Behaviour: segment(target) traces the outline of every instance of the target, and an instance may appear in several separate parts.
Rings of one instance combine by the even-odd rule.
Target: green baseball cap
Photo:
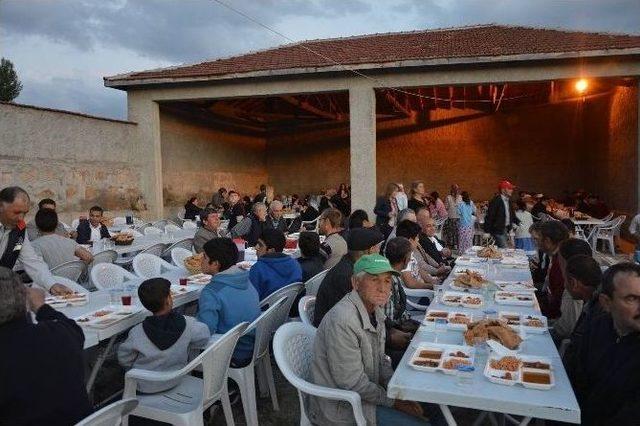
[[[390,263],[387,258],[381,255],[377,254],[363,255],[354,265],[354,275],[364,271],[372,275],[376,275],[389,272],[395,275],[400,275],[397,271],[393,269]]]

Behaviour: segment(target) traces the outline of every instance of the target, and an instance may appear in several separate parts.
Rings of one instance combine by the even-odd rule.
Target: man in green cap
[[[317,331],[314,343],[314,358],[312,366],[313,383],[323,386],[354,391],[361,396],[363,411],[367,424],[401,424],[408,426],[426,424],[421,406],[415,402],[391,399],[387,397],[385,388],[393,373],[389,359],[385,354],[385,315],[382,309],[389,299],[392,287],[392,275],[398,275],[386,258],[378,254],[363,255],[355,264],[351,281],[353,290],[343,298],[326,314]],[[344,402],[322,398],[310,397],[310,420],[315,424],[354,424],[355,420],[352,409],[344,409]]]

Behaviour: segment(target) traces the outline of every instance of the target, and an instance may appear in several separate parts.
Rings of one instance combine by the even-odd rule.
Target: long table
[[[409,364],[412,354],[421,342],[434,342],[435,334],[431,327],[423,325],[418,330],[388,385],[388,397],[393,398],[440,404],[449,425],[456,425],[448,406],[466,407],[487,412],[493,412],[525,416],[519,424],[526,425],[533,418],[547,419],[572,423],[580,423],[580,409],[557,350],[549,334],[528,334],[522,345],[521,353],[528,355],[540,355],[551,359],[556,383],[552,390],[544,391],[524,388],[518,385],[508,386],[492,383],[483,374],[488,355],[476,355],[476,360],[473,384],[463,389],[457,385],[455,376],[445,375],[440,372],[423,372],[413,369]],[[432,303],[428,309],[462,312],[482,316],[484,310],[519,312],[525,314],[540,314],[538,306],[530,307],[499,305],[492,300],[486,301],[484,307],[477,309],[452,307],[444,305],[438,300]],[[531,280],[530,270],[498,266],[496,280],[513,281]],[[438,343],[465,344],[461,331],[447,330],[438,334]],[[466,268],[458,266],[443,284],[445,291],[449,290],[455,271]]]
[[[186,238],[193,238],[197,229],[182,229],[173,233],[173,236],[170,240],[167,235],[163,234],[149,235],[145,235],[135,238],[131,245],[117,245],[113,248],[119,255],[123,255],[144,250],[156,244],[160,243],[169,245]],[[98,241],[91,249],[94,254],[105,250],[102,243]]]

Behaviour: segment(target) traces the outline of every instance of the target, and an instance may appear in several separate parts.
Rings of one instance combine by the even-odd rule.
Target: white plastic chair
[[[113,225],[115,226],[119,226],[126,225],[126,218],[124,217],[114,217],[113,221]]]
[[[181,382],[176,386],[166,391],[152,394],[141,394],[137,396],[139,404],[130,414],[181,426],[204,425],[202,413],[217,401],[221,400],[227,425],[234,424],[227,386],[229,366],[234,349],[238,340],[248,327],[247,323],[243,322],[230,330],[209,346],[199,355],[183,368],[176,371],[151,371],[136,369],[129,370],[125,376],[125,385],[123,397],[136,397],[137,384],[138,380],[161,382],[173,381],[181,378]],[[204,374],[202,380],[189,374],[201,365]]]
[[[318,232],[319,224],[319,218],[309,221],[301,221],[301,224],[300,231],[311,231]]]
[[[174,233],[182,230],[182,228],[172,223],[168,223],[170,224],[165,225],[164,229],[166,233],[172,232]]]
[[[108,263],[101,263],[93,267],[90,274],[91,281],[99,290],[103,290],[117,287],[126,281],[131,280],[140,280],[137,276],[117,265]]]
[[[168,246],[163,252],[161,256],[161,257],[166,258],[167,258],[172,255],[171,254],[172,250],[176,248],[182,248],[191,251],[191,250],[193,246],[193,238],[187,238],[180,240]]]
[[[414,289],[408,288],[403,285],[403,289],[407,298],[406,301],[408,306],[410,306],[413,310],[426,311],[429,305],[422,305],[411,299],[411,298],[420,300],[419,299],[427,296],[431,300],[433,300],[435,294],[433,290],[427,289]]]
[[[124,417],[137,407],[138,401],[134,398],[127,398],[113,403],[105,407],[79,422],[75,426],[118,426],[122,424]]]
[[[192,256],[193,254],[191,251],[181,247],[177,247],[171,250],[171,257],[173,264],[177,267],[181,268],[185,268],[184,261],[186,258]]]
[[[163,230],[154,226],[146,226],[143,231],[144,235],[159,235],[163,234]]]
[[[140,253],[143,253],[152,254],[160,257],[164,251],[166,247],[166,244],[160,243],[151,246],[141,251]]]
[[[249,426],[258,426],[256,389],[255,386],[255,369],[257,365],[264,374],[262,377],[266,376],[274,410],[279,409],[271,365],[271,361],[269,351],[269,345],[271,337],[280,324],[277,324],[287,298],[283,297],[273,304],[247,327],[243,335],[250,333],[255,330],[255,337],[253,354],[251,361],[247,366],[240,368],[229,368],[229,375],[239,386],[243,408],[246,420]]]
[[[278,319],[279,325],[287,321],[289,313],[294,302],[300,292],[304,288],[304,284],[301,282],[295,282],[279,289],[262,300],[259,305],[261,309],[265,309],[284,297],[286,298],[285,306],[282,310],[283,315]]]
[[[304,296],[299,300],[298,307],[299,315],[301,320],[303,324],[313,327],[314,314],[315,310],[315,306],[316,296]]]
[[[99,252],[93,255],[93,260],[89,267],[92,267],[100,263],[113,263],[117,259],[118,255],[115,250],[107,250]]]
[[[142,278],[151,278],[160,276],[164,271],[177,269],[175,266],[167,262],[161,258],[155,255],[146,253],[140,253],[133,258],[132,265],[135,274]]]
[[[73,219],[71,223],[71,229],[74,231],[76,231],[79,225],[80,219],[78,218],[74,219]]]
[[[311,424],[306,413],[305,404],[308,395],[348,402],[352,408],[357,426],[365,426],[366,422],[363,412],[361,398],[359,394],[353,391],[335,389],[317,385],[311,382],[311,366],[314,352],[313,348],[316,330],[312,327],[299,322],[293,322],[282,325],[276,332],[273,343],[273,349],[276,362],[283,375],[298,391],[300,410],[300,426],[310,426]]]
[[[197,229],[197,224],[192,221],[187,220],[186,219],[182,225],[183,229]]]
[[[444,218],[440,219],[436,219],[435,222],[435,229],[436,229],[435,233],[437,237],[437,238],[441,239],[442,237],[443,228],[445,221],[446,223],[447,218]]]
[[[596,227],[593,233],[592,240],[593,238],[592,248],[597,252],[597,245],[600,240],[608,243],[611,254],[615,257],[615,246],[614,237],[619,230],[622,224],[626,220],[626,216],[623,215],[604,224]]]
[[[153,222],[152,222],[151,226],[157,228],[161,230],[164,230],[166,225],[170,222],[169,221],[165,219],[164,219]]]
[[[148,228],[146,227],[151,227],[151,224],[147,222],[146,222],[135,226],[135,228],[134,229],[139,232],[144,234],[144,229]]]
[[[88,293],[88,290],[78,283],[68,278],[60,276],[53,275],[53,278],[56,283],[61,284],[65,286],[71,290],[78,293]]]
[[[305,284],[306,294],[308,296],[316,296],[319,288],[321,284],[329,269],[322,271],[316,275],[307,280]]]
[[[606,222],[612,219],[614,215],[614,213],[613,211],[611,212],[604,217],[603,216],[602,221]]]
[[[79,281],[80,277],[84,275],[87,269],[87,265],[81,260],[71,260],[73,261],[66,262],[51,268],[51,273],[54,275],[65,277],[75,282]]]

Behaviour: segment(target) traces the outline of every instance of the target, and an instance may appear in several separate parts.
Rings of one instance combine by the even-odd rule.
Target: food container
[[[432,372],[440,371],[445,374],[456,375],[458,366],[462,365],[469,366],[473,366],[475,358],[474,348],[457,345],[423,342],[417,347],[409,362],[411,367],[419,371]]]
[[[78,325],[94,328],[102,329],[129,318],[135,314],[142,311],[141,307],[134,305],[129,306],[115,305],[109,305],[84,315],[79,316],[74,319]]]
[[[476,294],[472,294],[461,292],[450,291],[446,291],[442,296],[442,304],[449,306],[460,306],[468,308],[481,308],[484,303],[484,299],[482,295]]]
[[[79,292],[75,292],[71,294],[55,296],[51,295],[45,298],[45,303],[49,305],[54,308],[60,308],[77,306],[81,306],[87,304],[89,296],[88,293]]]
[[[544,334],[548,331],[548,324],[547,319],[544,315],[524,314],[515,312],[501,311],[499,313],[499,319],[503,320],[513,329],[517,332],[519,332],[521,327],[526,333]]]
[[[465,331],[468,324],[474,321],[474,316],[468,313],[454,311],[450,312],[441,310],[428,310],[423,320],[423,324],[434,327],[436,319],[441,319],[447,321],[447,329]]]
[[[497,291],[495,294],[495,303],[505,305],[526,306],[534,306],[535,302],[535,296],[533,292],[517,292]]]
[[[535,291],[535,287],[532,281],[495,281],[495,285],[502,291],[509,292],[520,292],[531,291],[531,292]]]
[[[555,386],[555,378],[553,372],[553,367],[550,359],[546,357],[526,355],[511,356],[519,361],[517,368],[512,371],[496,367],[498,366],[492,362],[497,362],[504,358],[494,353],[492,353],[488,359],[484,370],[484,374],[491,382],[503,385],[511,386],[518,384],[527,388],[542,390],[548,390]]]
[[[188,283],[191,284],[195,284],[204,285],[208,284],[211,280],[212,276],[207,274],[199,273],[200,274],[195,274],[188,277],[187,278]]]

